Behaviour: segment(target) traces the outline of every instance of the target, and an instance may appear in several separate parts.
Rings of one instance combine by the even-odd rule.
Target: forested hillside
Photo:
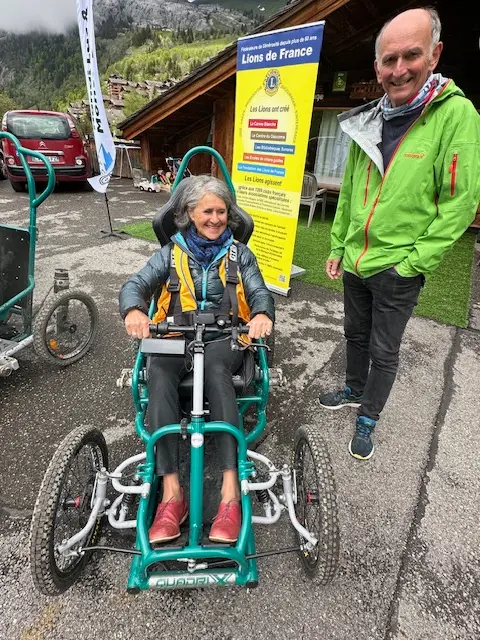
[[[0,33],[0,58],[2,65],[0,72],[0,88],[8,94],[19,107],[44,109],[55,108],[73,91],[83,95],[84,78],[82,60],[77,29],[67,34],[54,34],[38,33],[20,34]],[[101,74],[109,65],[125,56],[131,44],[131,34],[128,32],[111,39],[101,36],[97,38],[97,52]]]
[[[169,78],[179,79],[199,66],[215,55],[233,41],[234,36],[230,35],[225,37],[211,40],[201,40],[182,42],[168,34],[155,34],[161,39],[161,43],[157,46],[150,44],[140,48],[130,55],[109,66],[106,74],[119,74],[128,80],[142,80],[147,79],[160,81]]]
[[[124,0],[98,0],[96,4],[96,42],[100,76],[104,80],[112,73],[119,73],[129,80],[163,80],[167,78],[179,78],[193,70],[239,36],[249,32],[270,13],[284,5],[286,0],[269,0],[264,8],[257,0],[245,0],[241,13],[235,0],[201,0],[201,6],[179,0],[167,1],[139,0],[133,4]],[[77,25],[64,34],[39,33],[17,34],[0,31],[0,91],[5,101],[19,108],[64,109],[69,102],[85,97],[85,85]]]

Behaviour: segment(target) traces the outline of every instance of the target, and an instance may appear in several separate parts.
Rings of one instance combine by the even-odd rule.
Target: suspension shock
[[[262,490],[257,490],[255,491],[258,501],[262,504],[268,504],[270,500],[270,498],[267,490],[265,489],[260,489]]]
[[[122,503],[128,507],[132,505],[137,494],[129,493],[125,493],[124,496]],[[132,486],[139,486],[141,483],[141,479],[137,476],[135,476],[132,482]]]

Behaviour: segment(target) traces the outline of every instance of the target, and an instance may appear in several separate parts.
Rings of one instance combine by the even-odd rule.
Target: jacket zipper
[[[395,157],[401,144],[408,133],[415,124],[426,114],[424,110],[415,121],[409,127],[400,140],[386,168],[379,188],[379,192],[374,202],[366,223],[364,232],[365,240],[364,249],[355,262],[355,269],[358,274],[358,266],[360,261],[366,253],[369,245],[368,238],[368,230],[376,207],[379,200],[387,173]],[[448,81],[439,93],[437,97],[441,95],[450,82]],[[430,106],[430,103],[427,107],[427,110]]]
[[[367,177],[365,189],[364,198],[364,206],[366,206],[368,198],[368,192],[370,177],[372,161],[371,159],[370,161],[367,168]]]
[[[210,268],[217,260],[221,260],[226,256],[228,252],[228,247],[226,252],[222,254],[223,248],[220,252],[214,260],[214,261],[209,264],[206,269],[202,267],[203,274],[202,277],[202,293],[201,310],[204,311],[207,300],[207,286],[208,272]]]
[[[451,174],[451,196],[455,195],[456,178],[457,170],[457,163],[458,155],[456,152],[453,156],[449,171]]]

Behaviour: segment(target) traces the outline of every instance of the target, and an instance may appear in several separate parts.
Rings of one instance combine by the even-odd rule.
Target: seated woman
[[[159,295],[158,308],[153,321],[158,322],[166,318],[165,291],[171,268],[176,270],[183,290],[181,298],[190,297],[191,307],[208,312],[224,309],[225,265],[231,244],[236,242],[239,283],[236,288],[240,321],[249,325],[249,337],[254,339],[271,334],[274,318],[274,304],[272,296],[266,287],[255,257],[248,247],[233,240],[232,229],[236,227],[235,215],[231,210],[232,194],[223,182],[211,176],[202,175],[190,178],[191,186],[183,195],[174,221],[179,230],[170,242],[155,253],[146,266],[124,283],[120,293],[120,309],[128,335],[138,338],[149,337],[148,305],[153,296]],[[163,477],[163,496],[148,536],[152,543],[165,542],[180,537],[180,526],[189,514],[178,476],[178,435],[172,434],[158,440],[156,454],[156,473]],[[243,353],[231,350],[230,340],[214,339],[207,343],[205,350],[205,392],[209,402],[211,421],[225,421],[238,427],[238,410],[232,376],[242,363]],[[180,422],[178,387],[180,381],[192,367],[190,357],[183,358],[160,356],[150,356],[148,364],[148,427],[151,433],[163,426]],[[229,543],[237,541],[241,522],[237,468],[237,448],[235,438],[228,433],[216,433],[215,439],[223,473],[220,505],[209,535],[211,541]],[[172,247],[174,247],[175,267],[170,266]]]

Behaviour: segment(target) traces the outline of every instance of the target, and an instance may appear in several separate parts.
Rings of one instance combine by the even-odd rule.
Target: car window
[[[7,130],[14,135],[22,139],[40,139],[63,140],[71,137],[70,128],[66,119],[60,116],[50,115],[14,114],[10,114],[7,118]]]

